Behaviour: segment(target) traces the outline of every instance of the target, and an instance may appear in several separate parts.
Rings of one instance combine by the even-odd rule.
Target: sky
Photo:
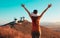
[[[47,9],[48,4],[52,4],[51,8],[48,9],[40,20],[40,22],[60,22],[60,7],[59,3],[60,5],[60,0],[0,0],[0,25],[3,24],[5,24],[14,20],[14,18],[17,18],[19,21],[20,17],[24,16],[28,21],[32,21],[31,20],[29,16],[25,10],[23,10],[25,9],[21,7],[21,4],[24,4],[26,8],[30,11],[31,14],[35,8],[36,9],[38,10],[38,14],[41,14],[45,9],[46,7]]]

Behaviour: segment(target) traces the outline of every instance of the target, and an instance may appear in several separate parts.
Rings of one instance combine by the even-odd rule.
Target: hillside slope
[[[18,24],[15,24],[13,28],[12,27],[11,29],[9,24],[5,26],[0,26],[0,38],[31,38],[31,26],[32,26],[30,22],[26,21],[22,22],[22,24],[16,23]],[[60,32],[57,32],[52,30],[45,27],[41,26],[42,33],[41,37],[44,38],[60,38]]]

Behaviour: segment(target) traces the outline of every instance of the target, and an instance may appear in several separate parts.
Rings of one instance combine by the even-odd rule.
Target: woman
[[[32,29],[31,34],[32,32],[32,38],[41,38],[41,33],[40,22],[39,22],[44,13],[48,10],[47,9],[51,7],[51,4],[49,4],[47,8],[41,13],[42,14],[38,16],[37,13],[39,12],[36,10],[35,9],[31,15],[30,13],[24,5],[22,3],[22,7],[26,10],[30,17],[32,21]]]

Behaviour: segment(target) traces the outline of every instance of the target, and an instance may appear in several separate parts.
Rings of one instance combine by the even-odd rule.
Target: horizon
[[[14,20],[14,18],[17,18],[19,21],[20,17],[25,16],[26,19],[31,22],[31,20],[29,16],[25,10],[21,7],[21,4],[25,4],[26,8],[32,13],[33,10],[36,9],[38,10],[38,14],[41,14],[45,9],[46,7],[47,9],[48,4],[52,4],[51,9],[50,7],[42,17],[40,21],[41,23],[44,22],[60,22],[60,7],[59,2],[60,4],[59,0],[0,0],[0,25],[3,24],[9,23],[10,22]]]

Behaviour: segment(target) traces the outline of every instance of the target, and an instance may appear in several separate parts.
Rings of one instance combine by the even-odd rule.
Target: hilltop
[[[31,22],[30,22],[26,20],[25,21],[21,23],[16,23],[11,29],[10,24],[4,25],[5,26],[0,26],[0,38],[31,38],[31,29],[32,25]],[[42,35],[42,38],[60,38],[60,32],[57,32],[43,26],[41,26],[42,33],[41,37]]]

